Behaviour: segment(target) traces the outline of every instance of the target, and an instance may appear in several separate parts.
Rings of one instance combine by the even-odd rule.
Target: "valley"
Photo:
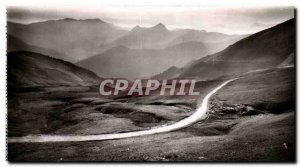
[[[76,20],[69,18],[28,24],[8,23],[7,84],[7,115],[8,161],[13,162],[31,161],[38,162],[56,161],[61,162],[77,161],[118,162],[168,161],[241,162],[294,162],[296,153],[295,126],[296,100],[295,87],[296,80],[295,73],[295,19],[291,19],[269,28],[250,35],[233,35],[189,29],[170,30],[162,23],[146,28],[138,26],[128,31],[99,19]],[[200,90],[200,96],[161,94],[159,89],[154,90],[148,96],[127,94],[125,89],[116,95],[103,95],[99,93],[100,82],[108,79],[114,81],[123,80],[132,85],[137,78],[145,82],[147,79],[170,80],[191,79],[195,81],[195,90]],[[78,30],[82,30],[77,37],[73,36]],[[105,85],[110,89],[116,89],[110,85]]]

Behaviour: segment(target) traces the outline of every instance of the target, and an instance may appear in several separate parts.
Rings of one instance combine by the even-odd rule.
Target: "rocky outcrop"
[[[231,114],[235,114],[241,116],[255,115],[263,113],[265,113],[265,111],[260,110],[256,109],[249,105],[245,104],[238,104],[230,105],[223,102],[213,102],[210,104],[209,113],[212,113],[220,115]]]

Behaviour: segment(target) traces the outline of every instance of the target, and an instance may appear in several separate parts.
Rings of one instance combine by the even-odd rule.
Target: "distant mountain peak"
[[[79,19],[69,18],[65,18],[61,20],[64,21],[90,21],[103,22],[102,20],[98,18],[86,19]]]
[[[76,21],[76,19],[70,18],[66,18],[62,19],[62,21]]]
[[[141,28],[139,25],[137,25],[130,31],[139,31]]]
[[[171,66],[169,69],[166,70],[175,70],[180,69],[175,66]]]
[[[98,18],[94,18],[92,19],[86,19],[83,21],[91,21],[104,22],[104,21]]]
[[[152,30],[159,31],[168,31],[168,30],[164,24],[160,23],[152,27],[148,28],[141,27],[138,25],[137,25],[130,31],[132,32],[136,33],[134,32],[147,31],[154,31]]]
[[[161,22],[156,25],[157,26],[164,26],[164,24],[162,24]]]
[[[156,29],[167,30],[166,26],[164,24],[160,23],[158,24],[153,27],[152,28],[152,29]]]

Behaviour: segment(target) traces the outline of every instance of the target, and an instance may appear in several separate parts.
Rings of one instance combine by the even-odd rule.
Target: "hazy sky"
[[[29,23],[63,18],[86,19],[98,18],[104,21],[112,23],[123,28],[130,29],[137,25],[145,27],[153,26],[161,22],[169,29],[188,28],[232,34],[244,34],[253,33],[273,26],[279,23],[294,17],[294,7],[269,7],[247,8],[221,8],[183,7],[107,7],[103,8],[99,7],[71,8],[63,8],[19,7],[9,7],[7,10],[7,17],[9,21],[24,23]]]

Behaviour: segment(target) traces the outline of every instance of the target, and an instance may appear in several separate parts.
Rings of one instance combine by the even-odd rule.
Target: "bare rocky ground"
[[[279,161],[290,162],[295,161],[295,104],[294,100],[295,96],[294,89],[295,81],[293,68],[275,69],[247,74],[240,79],[231,83],[214,95],[210,102],[209,117],[189,127],[174,132],[116,140],[81,142],[37,143],[30,143],[8,144],[8,160],[13,162],[26,161],[265,161]],[[16,92],[9,91],[8,112],[8,136],[22,136],[30,134],[58,134],[79,135],[113,133],[145,129],[164,124],[171,124],[192,114],[203,97],[211,90],[232,75],[214,80],[200,83],[201,97],[163,97],[157,96],[122,98],[111,99],[100,97],[97,91],[97,87],[50,87],[21,89]]]

